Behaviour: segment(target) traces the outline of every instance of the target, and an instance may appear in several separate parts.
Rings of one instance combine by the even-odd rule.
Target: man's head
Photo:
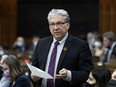
[[[112,32],[107,32],[103,34],[103,43],[105,47],[111,46],[112,44],[116,39],[115,34]]]
[[[17,37],[16,44],[18,46],[23,46],[25,42],[23,37],[22,36],[18,36],[20,37]]]
[[[67,12],[68,11],[66,11],[62,9],[52,9],[49,13],[47,18],[48,20],[50,31],[52,35],[53,35],[56,40],[60,41],[62,38],[63,40],[63,38],[66,34],[68,32],[70,25],[69,21],[70,23],[70,18]]]

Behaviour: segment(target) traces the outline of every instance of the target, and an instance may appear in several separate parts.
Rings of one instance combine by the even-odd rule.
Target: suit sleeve
[[[38,50],[38,46],[39,42],[35,48],[33,55],[32,61],[32,65],[36,67],[39,67],[38,56],[37,57]]]

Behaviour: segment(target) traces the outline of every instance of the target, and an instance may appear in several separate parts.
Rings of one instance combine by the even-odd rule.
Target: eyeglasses
[[[50,27],[54,28],[55,26],[60,27],[61,27],[66,23],[68,22],[56,22],[58,23],[52,23],[50,25],[49,23]]]

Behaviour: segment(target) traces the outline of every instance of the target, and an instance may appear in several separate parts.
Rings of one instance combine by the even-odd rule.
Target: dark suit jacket
[[[72,81],[70,82],[66,81],[62,79],[58,80],[55,81],[55,87],[81,87],[80,85],[87,80],[89,73],[92,68],[93,65],[92,64],[91,59],[92,61],[92,56],[88,45],[86,41],[81,40],[70,35],[69,35],[65,43],[60,57],[59,60],[56,72],[58,73],[62,68],[65,68],[71,71],[72,75]],[[52,36],[47,38],[43,38],[45,39],[40,40],[35,49],[34,56],[33,55],[32,65],[33,65],[43,70],[45,70],[45,67],[47,58],[51,44],[53,40]],[[41,82],[40,83],[41,85]]]
[[[111,56],[111,58],[116,58],[116,44],[113,48]]]
[[[12,82],[9,87],[27,87],[31,87],[31,83],[29,78],[25,75],[20,75],[22,76],[19,76],[16,80],[14,85],[12,86]]]

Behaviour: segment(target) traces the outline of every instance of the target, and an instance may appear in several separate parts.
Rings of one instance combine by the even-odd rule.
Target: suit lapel
[[[44,53],[43,51],[44,55],[45,56],[41,58],[43,59],[40,60],[42,60],[42,64],[41,69],[44,70],[45,70],[46,65],[45,67],[46,64],[49,51],[52,41],[52,37],[49,39],[48,39],[46,43],[44,44],[46,44],[43,49],[44,49]]]
[[[61,56],[60,56],[57,68],[57,74],[58,72],[60,68],[60,67],[65,59],[67,57],[65,57],[70,49],[72,43],[72,39],[70,35],[69,35],[66,41],[62,50]]]

